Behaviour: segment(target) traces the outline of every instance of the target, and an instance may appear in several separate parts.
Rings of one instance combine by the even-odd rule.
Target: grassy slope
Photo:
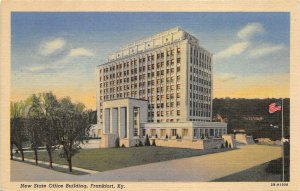
[[[229,175],[213,181],[211,182],[274,182],[281,181],[281,176],[282,175],[278,174],[267,173],[265,169],[268,166],[269,162],[261,165],[256,166],[252,168],[248,169],[244,171]]]

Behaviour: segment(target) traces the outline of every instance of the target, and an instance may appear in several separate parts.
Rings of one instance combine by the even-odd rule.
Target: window
[[[138,136],[138,128],[134,128],[134,136]]]
[[[210,136],[214,136],[214,129],[210,129],[209,134]]]
[[[171,129],[171,136],[176,136],[177,134],[177,129]]]
[[[188,129],[183,129],[182,132],[182,137],[188,136]]]
[[[150,131],[151,135],[151,137],[154,137],[156,134],[156,129],[151,129],[151,133]]]

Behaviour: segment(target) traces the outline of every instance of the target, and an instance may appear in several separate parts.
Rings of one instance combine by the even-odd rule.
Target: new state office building
[[[114,147],[118,137],[120,144],[129,147],[138,145],[144,143],[146,135],[159,146],[206,149],[204,148],[219,148],[223,144],[225,139],[231,143],[232,137],[227,135],[227,124],[219,122],[212,122],[212,82],[213,78],[212,71],[212,54],[200,46],[198,39],[177,26],[171,29],[129,44],[121,48],[110,56],[107,63],[102,64],[97,67],[97,115],[98,125],[101,129],[101,148]]]

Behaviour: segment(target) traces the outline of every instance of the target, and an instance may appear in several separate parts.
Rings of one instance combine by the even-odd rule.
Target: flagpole
[[[283,114],[283,98],[281,98],[282,100],[282,104],[280,105],[282,105],[281,109],[282,113],[282,177],[283,175],[282,179],[283,183],[285,178],[284,177],[284,129]]]

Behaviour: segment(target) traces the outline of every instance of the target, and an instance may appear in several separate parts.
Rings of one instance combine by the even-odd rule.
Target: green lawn
[[[279,174],[270,173],[266,172],[266,169],[270,163],[271,162],[267,162],[267,163],[262,164],[246,170],[233,174],[229,175],[213,181],[211,182],[274,182],[281,181],[281,175]]]
[[[71,171],[70,173],[68,168],[63,168],[54,166],[52,167],[54,168],[50,169],[49,165],[43,164],[39,163],[41,164],[38,164],[38,166],[44,168],[56,171],[65,173],[75,175],[85,175],[90,173],[88,173],[76,170],[73,169],[72,172]],[[25,163],[33,165],[36,165],[35,162],[24,161]],[[17,162],[21,162],[23,161],[19,161]]]
[[[156,162],[189,157],[196,156],[226,151],[230,149],[216,149],[206,150],[184,149],[178,148],[158,147],[150,146],[148,147],[141,147],[121,148],[83,149],[78,152],[72,159],[74,167],[78,167],[98,171],[104,171],[145,164]],[[59,151],[54,151],[53,156],[53,162],[60,164],[67,164],[66,160],[58,155]],[[43,151],[39,151],[39,160],[48,161],[48,157],[47,152]],[[34,158],[34,154],[31,152],[29,153],[25,153],[25,158]],[[16,156],[20,156],[19,154],[15,154]]]

